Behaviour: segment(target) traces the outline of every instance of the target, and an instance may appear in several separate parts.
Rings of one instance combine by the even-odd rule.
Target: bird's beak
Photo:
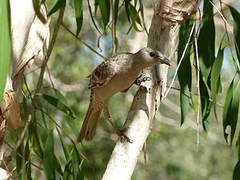
[[[161,64],[165,64],[169,66],[171,65],[170,62],[170,60],[165,57],[161,57],[159,56],[158,58]]]

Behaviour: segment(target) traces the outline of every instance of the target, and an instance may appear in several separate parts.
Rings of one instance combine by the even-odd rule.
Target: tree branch
[[[135,96],[126,121],[124,126],[128,128],[126,134],[134,143],[122,143],[118,141],[113,151],[105,172],[103,176],[103,180],[118,179],[120,174],[122,180],[130,179],[135,167],[140,153],[147,138],[147,137],[151,130],[151,123],[160,104],[160,102],[166,91],[168,66],[164,65],[160,65],[146,71],[147,74],[152,77],[152,81],[142,83]],[[148,43],[148,47],[161,51],[166,56],[170,58],[174,55],[177,46],[178,38],[178,34],[180,26],[180,22],[189,17],[196,9],[199,2],[198,0],[192,1],[181,1],[177,0],[161,1],[159,0],[156,5],[154,10],[154,14],[149,32]]]

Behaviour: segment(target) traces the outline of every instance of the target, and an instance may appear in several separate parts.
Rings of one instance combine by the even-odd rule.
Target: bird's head
[[[170,62],[160,51],[154,50],[148,47],[144,48],[143,48],[136,53],[135,56],[134,60],[139,62],[134,62],[138,64],[140,62],[144,67],[148,67],[159,64],[165,64],[169,66],[170,66]]]

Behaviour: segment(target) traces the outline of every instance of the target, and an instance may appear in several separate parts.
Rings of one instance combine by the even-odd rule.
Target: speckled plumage
[[[107,108],[107,103],[108,99],[118,92],[123,91],[129,88],[134,82],[141,73],[143,69],[154,65],[164,63],[169,65],[169,60],[166,59],[159,51],[155,51],[149,48],[144,48],[134,54],[130,53],[124,53],[118,54],[114,56],[103,61],[100,65],[96,67],[90,76],[90,80],[89,87],[91,90],[90,102],[88,110],[81,129],[78,141],[87,140],[91,140],[95,134],[98,120],[104,106]]]

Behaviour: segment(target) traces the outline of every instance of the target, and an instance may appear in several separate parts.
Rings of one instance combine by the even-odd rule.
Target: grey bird
[[[89,77],[90,77],[89,89],[91,90],[90,102],[88,110],[81,128],[80,134],[77,140],[80,142],[85,139],[85,140],[90,141],[94,136],[96,131],[98,120],[104,108],[107,108],[107,103],[109,99],[115,94],[119,92],[123,92],[127,91],[141,74],[144,69],[151,66],[159,64],[163,64],[170,65],[170,61],[160,52],[147,47],[146,47],[133,54],[134,53],[124,53],[118,54],[112,57],[105,60],[98,66],[96,68]]]

